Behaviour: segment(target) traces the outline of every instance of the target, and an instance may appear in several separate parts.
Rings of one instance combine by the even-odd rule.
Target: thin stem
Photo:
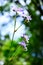
[[[16,23],[16,15],[15,17],[14,28],[15,31]],[[14,30],[12,38],[12,42],[11,43],[13,42],[14,34],[15,36],[15,32]],[[17,13],[16,14],[17,16]]]
[[[21,24],[18,28],[13,31],[15,32],[23,25]]]

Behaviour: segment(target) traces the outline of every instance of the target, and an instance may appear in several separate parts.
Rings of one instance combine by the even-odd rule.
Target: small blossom
[[[22,8],[18,8],[17,10],[17,8],[13,8],[13,11],[18,12],[22,12],[22,14],[24,10]]]
[[[27,20],[32,20],[31,16],[27,16]]]
[[[21,16],[25,18],[26,16],[24,13],[19,16]]]
[[[23,41],[18,43],[20,44],[20,45],[24,47],[27,52],[27,50],[26,43]]]
[[[13,7],[12,6],[12,10],[16,12],[17,12],[17,8]]]
[[[17,12],[19,15],[27,19],[28,20],[32,20],[31,16],[27,16],[24,12],[23,8],[13,8],[13,11]]]
[[[28,43],[29,37],[27,35],[23,34],[22,37],[25,38],[25,39]]]
[[[26,43],[23,41],[19,43],[21,45],[25,47],[26,47]]]
[[[22,12],[24,11],[22,8],[20,8],[18,9],[16,10]]]

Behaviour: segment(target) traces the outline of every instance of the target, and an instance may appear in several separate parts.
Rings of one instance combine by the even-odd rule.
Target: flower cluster
[[[26,45],[27,47],[26,42],[28,42],[29,38],[27,35],[23,34],[22,36],[25,40],[21,42],[19,42],[20,45],[24,47],[27,52],[27,48]]]
[[[23,42],[19,42],[20,45],[24,47],[27,52],[27,49],[25,41],[21,41]]]
[[[24,12],[23,8],[13,8],[13,11],[17,12],[19,15],[27,19],[28,20],[32,20],[31,16],[27,16]]]
[[[26,41],[27,43],[29,39],[29,38],[26,34],[23,34],[22,36]]]

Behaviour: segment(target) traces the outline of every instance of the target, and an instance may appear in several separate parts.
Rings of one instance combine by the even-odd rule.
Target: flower
[[[19,15],[27,19],[28,20],[32,20],[31,16],[27,16],[24,12],[24,9],[22,8],[13,8],[13,11],[17,12]]]
[[[25,39],[28,43],[29,38],[26,34],[23,34],[22,37],[25,38]]]
[[[23,41],[18,44],[23,45],[21,46],[26,47],[26,43]]]
[[[32,20],[31,16],[27,16],[27,20]]]
[[[21,8],[13,8],[13,11],[18,12],[16,13],[20,12],[24,13],[24,10]]]
[[[17,11],[19,11],[23,12],[24,11],[23,8],[18,8]]]
[[[27,52],[27,50],[26,43],[23,41],[18,43],[25,48]]]

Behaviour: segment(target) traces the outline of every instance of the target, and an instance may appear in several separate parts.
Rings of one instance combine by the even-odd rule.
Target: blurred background
[[[0,65],[43,65],[43,0],[0,0]],[[28,15],[31,15],[32,20],[28,22],[29,21],[25,20],[25,18],[18,16],[16,18],[16,28],[18,28],[22,23],[22,25],[16,32],[14,36],[12,44],[11,44],[14,28],[15,17],[16,13],[13,11],[12,10],[13,5],[15,7],[23,8],[25,13],[28,13]],[[24,48],[17,43],[22,42],[23,38],[20,37],[24,34],[28,35],[29,39],[28,44],[26,41],[27,47],[27,51],[24,51]]]

